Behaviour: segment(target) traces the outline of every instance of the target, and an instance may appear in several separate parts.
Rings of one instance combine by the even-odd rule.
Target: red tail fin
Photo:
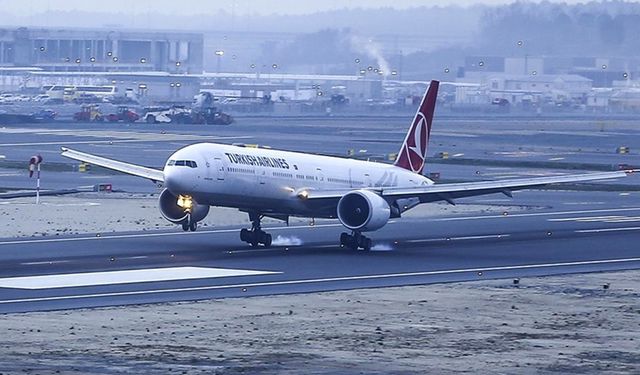
[[[433,117],[437,96],[439,81],[432,80],[416,114],[395,162],[394,165],[412,171],[416,173],[421,174],[424,168]]]

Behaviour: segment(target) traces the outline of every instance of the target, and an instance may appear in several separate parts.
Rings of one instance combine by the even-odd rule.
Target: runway
[[[341,249],[337,245],[342,226],[336,222],[268,228],[276,241],[272,249],[254,249],[239,242],[239,226],[196,231],[146,232],[0,240],[0,313],[293,293],[517,277],[638,268],[640,255],[636,242],[640,233],[640,200],[632,189],[622,192],[593,192],[531,191],[518,193],[513,201],[501,196],[478,197],[461,201],[478,204],[523,204],[533,209],[504,215],[478,212],[457,216],[399,219],[370,235],[376,245],[371,253]],[[251,143],[292,150],[343,155],[350,149],[375,156],[396,152],[410,120],[404,117],[372,119],[241,119],[230,127],[170,125],[158,127],[145,124],[42,124],[1,128],[0,154],[8,161],[20,162],[39,152],[48,163],[71,163],[59,155],[59,146],[66,145],[109,157],[159,168],[174,150],[194,142]],[[600,165],[639,164],[636,124],[632,121],[608,123],[595,133],[591,121],[552,123],[528,121],[516,128],[509,122],[444,119],[435,126],[429,154],[450,153],[450,157],[541,162],[586,162]],[[43,172],[44,189],[70,188],[111,182],[114,189],[142,193],[157,193],[157,186],[143,179],[100,172],[80,173],[63,169]],[[442,172],[442,179],[467,181],[547,175],[571,172],[545,168],[497,167],[480,163],[468,165],[428,164],[428,172]],[[0,169],[3,189],[23,189],[29,183],[24,169],[16,169]],[[637,187],[637,174],[618,183]],[[630,146],[632,153],[616,154],[617,146]]]
[[[234,297],[311,292],[504,278],[524,278],[533,276],[640,268],[640,248],[636,245],[640,234],[640,202],[633,196],[621,196],[616,193],[573,193],[563,202],[556,199],[554,206],[508,213],[473,213],[463,215],[393,220],[381,230],[370,235],[376,244],[372,252],[354,251],[337,247],[337,239],[343,229],[338,222],[323,222],[316,225],[274,226],[267,229],[273,234],[275,245],[272,249],[254,248],[240,244],[237,226],[190,232],[140,232],[48,238],[12,239],[0,240],[0,312],[4,313]],[[518,201],[534,206],[540,202],[562,196],[548,192],[523,192]],[[485,201],[499,198],[483,197]]]

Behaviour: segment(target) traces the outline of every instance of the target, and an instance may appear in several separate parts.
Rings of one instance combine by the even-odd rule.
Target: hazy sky
[[[224,1],[216,0],[0,0],[0,9],[6,13],[22,16],[54,10],[110,11],[142,14],[154,12],[185,15],[208,13],[216,13],[221,10],[239,15],[252,14],[303,14],[336,9],[361,7],[366,8],[392,7],[399,8],[434,5],[471,5],[480,3],[496,5],[515,2],[511,0],[379,0],[311,0],[228,0]],[[567,3],[575,3],[579,0],[568,0]]]

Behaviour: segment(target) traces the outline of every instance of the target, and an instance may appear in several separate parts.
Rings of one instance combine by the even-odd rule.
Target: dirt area
[[[507,280],[282,296],[259,297],[53,312],[4,315],[0,321],[0,373],[52,374],[56,373],[129,374],[402,374],[446,373],[563,374],[640,373],[640,271],[523,279],[517,287]]]

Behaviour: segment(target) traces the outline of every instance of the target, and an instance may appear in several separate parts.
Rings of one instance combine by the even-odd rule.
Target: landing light
[[[193,201],[191,196],[185,195],[180,195],[178,196],[177,205],[180,207],[188,211],[190,211],[193,207]]]
[[[298,197],[301,199],[308,199],[309,196],[309,192],[307,190],[303,190],[298,193]]]

